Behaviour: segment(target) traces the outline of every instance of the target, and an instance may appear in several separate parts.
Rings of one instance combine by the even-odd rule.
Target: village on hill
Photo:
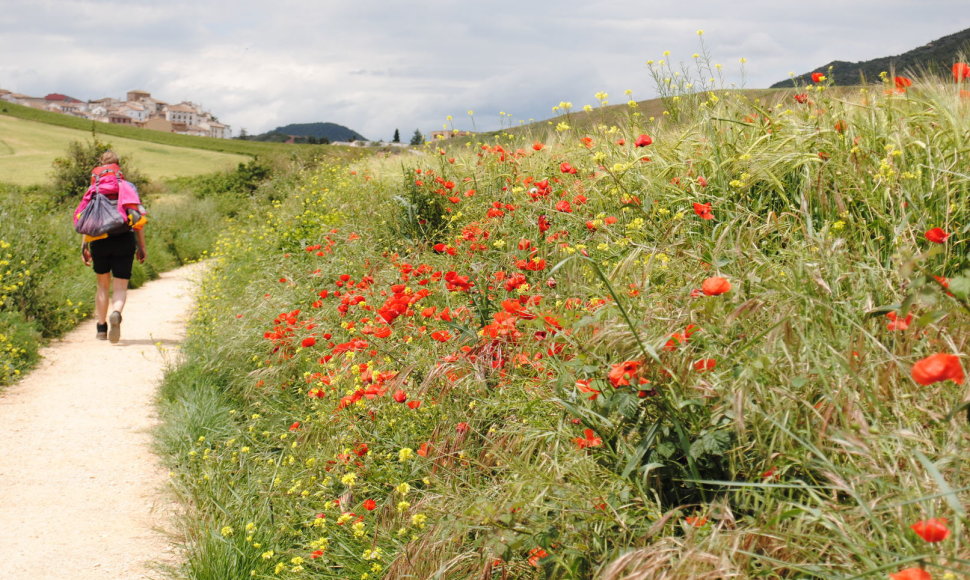
[[[172,105],[154,98],[146,91],[130,90],[124,100],[107,97],[86,102],[63,94],[54,93],[41,97],[34,97],[0,89],[0,100],[43,110],[66,114],[90,120],[180,134],[228,139],[232,137],[230,126],[218,121],[215,116],[193,103],[185,101]]]

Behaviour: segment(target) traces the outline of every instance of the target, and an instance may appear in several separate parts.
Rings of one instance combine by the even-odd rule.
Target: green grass
[[[919,81],[909,92],[806,90],[807,101],[753,99],[738,93],[683,95],[653,120],[635,109],[611,122],[498,134],[486,141],[435,143],[420,158],[371,158],[347,168],[328,166],[303,172],[280,188],[275,206],[240,218],[220,239],[186,346],[187,374],[173,374],[166,386],[166,447],[178,486],[194,508],[184,575],[202,580],[228,573],[259,578],[881,578],[908,567],[923,566],[936,578],[958,578],[970,572],[966,507],[970,502],[966,381],[915,382],[910,369],[930,353],[954,353],[966,370],[970,341],[970,179],[963,162],[970,106],[954,86]],[[951,535],[940,543],[925,543],[909,526],[933,516],[948,518]],[[707,277],[730,280],[730,292],[708,296],[699,291]],[[913,315],[910,328],[893,330],[885,314]],[[201,376],[215,382],[206,399],[195,398]],[[923,233],[938,226],[951,235],[940,245]],[[704,220],[693,204],[709,204],[714,219]],[[633,146],[640,134],[650,134],[652,146]]]
[[[5,102],[0,104],[0,115],[9,116],[91,133],[144,141],[173,146],[252,156],[263,155],[273,155],[288,150],[288,146],[283,144],[254,142],[240,140],[200,137],[140,129],[136,127],[92,121],[76,117]]]
[[[59,156],[63,156],[70,142],[90,140],[91,135],[78,130],[7,116],[0,114],[0,180],[17,185],[33,185],[45,183],[50,179],[52,161]],[[122,137],[112,136],[109,141],[127,163],[131,163],[152,180],[163,180],[176,177],[194,176],[232,169],[240,163],[250,160],[248,156],[201,149],[190,149],[183,146],[159,144]]]

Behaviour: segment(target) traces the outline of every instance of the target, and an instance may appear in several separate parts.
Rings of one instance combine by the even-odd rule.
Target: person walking
[[[81,246],[82,260],[87,267],[92,265],[97,278],[97,287],[95,299],[95,314],[97,322],[96,339],[117,343],[120,338],[122,316],[134,258],[143,264],[147,256],[143,227],[148,220],[134,184],[124,180],[119,157],[113,151],[107,151],[100,156],[100,165],[92,170],[90,186],[77,210],[78,214],[94,193],[101,193],[111,200],[117,202],[119,210],[124,212],[129,228],[121,233],[109,234],[93,237],[84,235]]]

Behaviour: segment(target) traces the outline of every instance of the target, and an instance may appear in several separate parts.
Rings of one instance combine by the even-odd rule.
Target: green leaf
[[[970,298],[970,277],[962,277],[951,278],[949,282],[949,289],[956,297],[964,299]]]
[[[658,421],[653,424],[648,432],[632,454],[631,453],[626,465],[622,473],[622,477],[627,478],[633,471],[639,465],[647,451],[654,444],[661,422]]]
[[[692,443],[689,451],[690,457],[697,459],[707,455],[721,455],[731,448],[732,440],[732,434],[726,430],[716,430],[706,432],[699,438]]]

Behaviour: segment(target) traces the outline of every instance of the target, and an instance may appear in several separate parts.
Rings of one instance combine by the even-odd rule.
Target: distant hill
[[[923,72],[949,76],[953,63],[961,59],[970,59],[970,29],[940,38],[900,55],[883,57],[860,62],[833,61],[794,78],[798,85],[811,84],[811,72],[821,72],[831,77],[836,85],[851,85],[878,82],[880,72],[888,72],[895,71],[896,76]],[[793,86],[791,78],[773,84],[770,88],[785,88]]]
[[[291,137],[295,137],[297,142],[339,142],[366,141],[366,138],[355,131],[338,124],[326,122],[291,124],[283,126],[259,135],[249,136],[248,139],[259,141],[287,141]]]

